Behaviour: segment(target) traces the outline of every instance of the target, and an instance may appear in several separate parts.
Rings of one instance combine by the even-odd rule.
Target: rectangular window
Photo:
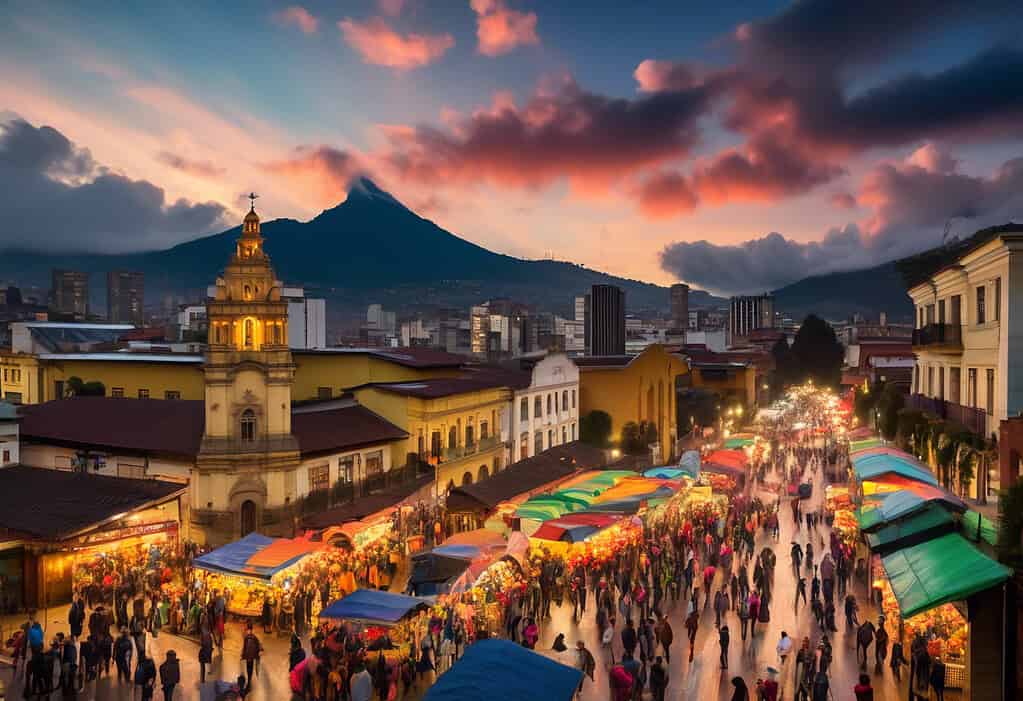
[[[926,324],[934,324],[935,308],[935,304],[930,304],[926,306]]]
[[[442,437],[440,431],[433,431],[431,435],[431,456],[435,458],[439,458],[442,451]]]
[[[999,277],[994,280],[994,321],[1000,321],[1001,291],[1001,278]]]
[[[986,370],[986,412],[990,415],[994,414],[995,377],[995,370],[990,368]]]
[[[927,369],[927,396],[932,397],[934,396],[933,379],[934,381],[934,369],[931,365]]]
[[[949,398],[952,403],[959,404],[961,397],[961,369],[958,367],[949,368]]]
[[[141,479],[145,479],[145,465],[143,464],[118,461],[117,470],[117,476],[126,478]]]
[[[138,399],[148,399],[150,396],[149,390],[141,387],[138,391]]]
[[[954,325],[962,325],[961,312],[961,295],[953,295],[950,299],[950,322]]]
[[[567,443],[568,441],[567,434],[568,430],[566,426],[562,426],[561,431],[562,435],[561,436],[561,440],[562,444]]]
[[[520,401],[520,421],[529,421],[528,403],[528,397],[522,397]]]
[[[379,450],[365,454],[365,470],[367,478],[378,477],[383,474],[383,450]]]
[[[124,387],[111,387],[111,397],[124,397]]]
[[[554,443],[554,435],[555,435],[553,430],[548,430],[547,436],[548,446],[549,446],[553,447]]]
[[[969,407],[977,408],[977,368],[968,368],[968,386],[967,390],[968,398]]]
[[[572,440],[575,441],[576,439],[576,424],[572,422],[571,427],[571,432]]]
[[[344,456],[339,459],[339,467],[338,482],[344,484],[348,485],[352,484],[354,475],[354,464],[355,460],[353,455],[347,455],[349,456]]]
[[[317,396],[319,400],[328,400],[332,398],[332,387],[317,387]]]
[[[543,452],[543,436],[542,432],[538,431],[534,433],[534,456],[542,452]]]
[[[534,400],[534,418],[538,418],[542,417],[542,398],[538,395]]]
[[[489,436],[489,425],[487,421],[480,421],[480,440],[485,441]]]
[[[166,390],[163,397],[167,400],[180,400],[181,396],[180,391],[174,390]]]
[[[571,406],[574,410],[576,407],[576,391],[574,388],[571,392]]]
[[[943,366],[939,366],[938,371],[938,398],[944,401],[945,397],[945,369]]]
[[[568,411],[568,391],[563,389],[562,394],[562,411]]]
[[[919,365],[915,365],[913,375],[913,390],[916,395],[920,393],[921,378],[920,377],[921,369]]]
[[[976,324],[981,325],[986,323],[986,289],[983,285],[976,288]]]
[[[547,398],[547,414],[549,415],[553,413],[552,404],[552,395],[548,393]]]
[[[474,427],[470,424],[466,426],[465,433],[465,446],[469,448],[473,447],[475,443],[474,436]]]
[[[6,464],[11,462],[11,455],[10,451],[5,449],[2,454],[2,464]]]
[[[946,322],[946,301],[942,298],[938,303],[938,323],[943,324]]]
[[[308,468],[308,473],[309,491],[312,492],[329,489],[329,464],[322,464]]]

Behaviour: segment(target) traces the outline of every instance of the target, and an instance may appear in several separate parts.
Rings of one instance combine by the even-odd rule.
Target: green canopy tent
[[[729,438],[724,441],[724,447],[727,449],[740,449],[754,444],[755,440],[752,438]]]
[[[857,510],[856,517],[861,531],[866,533],[877,530],[886,525],[917,514],[933,504],[962,514],[966,509],[965,503],[953,495],[935,490],[935,496],[926,498],[907,490],[902,490],[886,494],[876,494],[864,500],[864,505]]]
[[[977,543],[984,542],[992,546],[996,546],[998,539],[998,528],[996,524],[982,515],[978,512],[973,510],[969,510],[962,516],[962,532],[965,537],[972,541]]]
[[[939,485],[935,475],[920,464],[892,455],[880,454],[853,461],[853,471],[857,481],[865,481],[889,473],[896,474],[918,482],[935,486]]]
[[[875,447],[879,447],[883,445],[883,443],[880,439],[875,437],[876,438],[870,438],[857,441],[851,441],[849,449],[850,454],[862,450]]]
[[[865,534],[867,544],[873,552],[884,555],[899,549],[915,545],[954,531],[955,521],[951,514],[939,504],[929,504],[918,514],[884,526],[872,533]]]
[[[1011,576],[1012,571],[983,554],[959,535],[952,533],[917,545],[899,550],[883,557],[883,565],[904,618],[910,618],[945,603],[962,600],[1003,583]]]

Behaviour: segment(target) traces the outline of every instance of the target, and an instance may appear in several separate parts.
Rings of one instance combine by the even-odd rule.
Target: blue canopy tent
[[[464,654],[427,692],[424,701],[519,701],[532,698],[542,698],[548,701],[571,701],[582,676],[580,670],[562,664],[509,641],[500,639],[485,639],[467,647]]]
[[[252,533],[233,543],[228,544],[196,558],[193,563],[194,568],[203,570],[264,581],[269,581],[276,573],[289,567],[308,555],[308,551],[298,552],[292,557],[285,559],[270,566],[255,565],[248,563],[252,558],[272,545],[277,539],[267,537],[256,533]]]
[[[888,473],[892,473],[927,484],[937,486],[938,482],[935,476],[923,465],[904,458],[889,454],[876,454],[852,459],[854,473],[859,481],[864,481]]]
[[[359,589],[343,598],[332,603],[318,614],[321,619],[341,619],[362,621],[370,624],[385,626],[393,625],[414,611],[430,607],[425,599],[382,591],[367,589]]]
[[[699,475],[701,464],[701,457],[699,452],[694,450],[690,450],[683,453],[678,464],[678,468],[686,475],[695,480]]]

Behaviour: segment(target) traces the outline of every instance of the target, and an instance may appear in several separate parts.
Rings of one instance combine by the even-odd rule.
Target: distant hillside
[[[668,310],[668,288],[609,275],[568,262],[544,260],[532,261],[495,253],[450,233],[414,213],[367,179],[357,180],[344,202],[305,223],[285,218],[264,223],[262,229],[275,270],[285,283],[305,285],[312,293],[328,298],[334,313],[363,311],[366,303],[379,302],[402,313],[427,306],[464,308],[492,297],[506,297],[567,316],[573,312],[573,296],[585,293],[592,284],[609,283],[625,288],[628,310]],[[11,251],[0,255],[0,276],[48,288],[51,267],[67,267],[99,274],[92,280],[94,302],[99,300],[106,284],[101,274],[113,269],[140,270],[146,274],[147,300],[152,303],[165,293],[198,295],[214,281],[231,255],[240,226],[227,231],[156,252],[130,255],[87,255],[59,256]],[[693,291],[690,304],[697,307],[716,306],[726,302],[701,291]]]
[[[911,321],[913,317],[912,303],[907,294],[904,279],[893,261],[873,268],[808,277],[774,291],[776,309],[798,320],[811,313],[832,320],[847,318],[857,312],[868,318],[876,318],[880,312],[886,312],[890,321]]]

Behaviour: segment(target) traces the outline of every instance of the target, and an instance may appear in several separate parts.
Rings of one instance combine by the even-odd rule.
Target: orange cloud
[[[652,219],[661,219],[692,211],[698,206],[699,200],[682,174],[675,172],[665,171],[656,174],[644,182],[640,187],[637,193],[638,203],[643,214]]]
[[[276,13],[275,18],[281,25],[292,25],[297,26],[304,34],[312,34],[318,31],[319,20],[303,7],[295,5],[291,6],[280,12]]]
[[[454,39],[450,34],[432,35],[412,33],[403,36],[389,27],[382,18],[375,17],[361,23],[347,17],[338,23],[346,42],[360,54],[364,62],[404,70],[418,68],[436,61],[454,45]]]
[[[359,171],[359,162],[353,154],[347,151],[328,146],[303,146],[295,149],[289,159],[272,161],[262,165],[263,169],[271,174],[283,177],[290,185],[313,193],[319,206],[327,207],[336,204],[342,199],[350,181]]]
[[[539,44],[539,39],[536,32],[537,16],[534,12],[521,12],[508,8],[502,0],[471,0],[470,6],[477,15],[477,23],[478,49],[480,53],[490,56],[496,56],[507,53],[520,45]]]

